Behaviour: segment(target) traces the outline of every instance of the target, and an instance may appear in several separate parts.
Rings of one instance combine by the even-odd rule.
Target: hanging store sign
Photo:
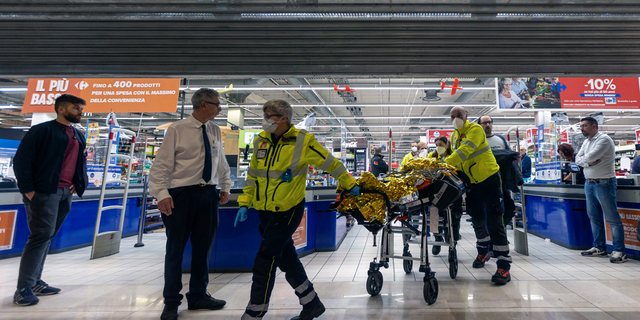
[[[537,135],[538,129],[536,128],[531,128],[526,130],[526,141],[528,145],[530,145],[537,139]],[[560,137],[560,143],[568,143],[569,141],[568,132],[569,131],[565,130],[559,133]],[[549,129],[545,129],[545,134],[549,134]]]
[[[180,79],[111,79],[91,78],[87,79],[81,78],[47,78],[41,79],[34,78],[29,79],[28,88],[25,98],[22,113],[53,113],[55,99],[63,94],[68,94],[83,98],[87,103],[83,111],[88,113],[131,112],[175,112],[177,108],[177,103],[179,92]]]
[[[635,132],[636,138],[636,143],[640,143],[640,130],[636,130]]]
[[[17,217],[17,210],[10,210],[6,211],[0,211],[0,251],[4,250],[8,250],[12,249],[15,232],[15,228]]]
[[[540,77],[538,78],[513,78],[511,82],[511,90],[507,91],[507,87],[501,83],[499,94],[499,109],[505,109],[533,108],[537,109],[554,108],[579,109],[640,109],[640,82],[638,77]],[[500,83],[509,81],[503,78]]]
[[[432,146],[436,145],[435,144],[435,139],[441,136],[446,136],[449,141],[454,130],[427,130],[426,133],[427,139],[427,143]]]
[[[560,93],[560,101],[563,108],[598,109],[639,109],[640,94],[639,79],[636,77],[628,77],[624,78],[620,77],[582,78],[566,78],[562,77],[558,79],[557,89],[563,90]]]

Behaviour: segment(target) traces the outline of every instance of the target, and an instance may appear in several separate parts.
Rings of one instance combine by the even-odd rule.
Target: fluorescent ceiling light
[[[495,104],[339,104],[317,105],[300,105],[292,104],[291,107],[306,107],[304,108],[313,107],[404,107],[435,107],[446,108],[459,106],[462,107],[495,107]],[[243,105],[239,106],[234,106],[232,107],[255,108],[262,108],[262,105]],[[539,109],[536,111],[540,111]]]
[[[11,127],[11,129],[28,129],[32,127],[29,126],[13,126],[15,127]]]
[[[15,109],[19,108],[19,107],[11,105],[0,105],[0,109]]]
[[[26,92],[27,90],[27,88],[9,87],[7,88],[0,88],[0,91],[5,92]]]
[[[263,87],[239,86],[234,86],[232,91],[312,91],[333,91],[335,90],[333,86],[299,86],[281,85],[277,86],[272,86]],[[440,86],[409,86],[405,85],[401,86],[386,85],[358,86],[359,85],[351,86],[348,87],[357,91],[367,91],[371,90],[376,91],[382,91],[413,90],[442,90]],[[495,86],[477,86],[465,86],[463,90],[472,91],[495,90]],[[196,91],[200,89],[200,87],[180,87],[180,90],[189,90]],[[229,88],[223,87],[213,87],[214,90],[224,90]]]

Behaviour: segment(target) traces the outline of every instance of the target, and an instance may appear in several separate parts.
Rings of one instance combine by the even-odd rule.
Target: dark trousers
[[[502,186],[502,190],[504,201],[504,211],[503,222],[505,226],[510,222],[515,215],[515,204],[510,192],[504,183]]]
[[[17,286],[18,290],[27,287],[33,288],[41,278],[48,250],[52,239],[59,231],[71,208],[72,197],[69,188],[58,188],[56,193],[50,194],[36,192],[30,201],[24,194],[22,199],[26,209],[28,227],[30,231],[28,238],[21,257],[18,281]]]
[[[189,291],[186,295],[189,303],[193,303],[205,297],[209,278],[209,258],[219,221],[218,210],[219,196],[214,186],[210,185],[204,187],[196,186],[190,186],[171,189],[169,191],[174,203],[171,215],[162,214],[162,218],[166,228],[166,237],[167,235],[165,262],[165,284],[163,294],[166,304],[180,304],[183,296],[179,293],[183,287],[182,278],[182,265],[184,248],[190,237],[192,248],[191,271],[189,286]]]
[[[510,270],[510,266],[511,260],[506,232],[503,222],[504,207],[500,175],[496,173],[482,182],[477,184],[473,184],[467,194],[467,212],[471,216],[474,229],[477,240],[477,247],[478,253],[483,255],[487,253],[490,245],[492,245],[493,252],[498,259],[498,268]]]
[[[303,266],[299,259],[293,244],[292,235],[299,225],[304,214],[305,200],[286,212],[279,212],[259,211],[260,224],[259,229],[263,238],[254,263],[250,301],[242,319],[261,319],[267,311],[276,276],[276,270],[278,266],[284,273],[287,281],[295,291],[303,308],[312,308],[319,300],[311,283],[308,279]]]

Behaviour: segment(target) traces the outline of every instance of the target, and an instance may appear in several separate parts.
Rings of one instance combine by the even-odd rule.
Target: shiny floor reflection
[[[470,268],[475,252],[472,230],[465,222],[462,232],[463,238],[458,247],[460,264],[457,280],[449,279],[447,255],[430,256],[439,284],[438,302],[428,307],[423,298],[423,274],[416,271],[405,275],[401,261],[392,260],[389,269],[383,269],[384,284],[379,296],[371,297],[365,287],[368,264],[376,254],[376,248],[371,247],[372,237],[366,230],[358,226],[351,230],[338,251],[311,254],[302,259],[319,295],[328,309],[320,320],[339,319],[577,319],[640,319],[640,260],[618,265],[609,263],[608,259],[580,257],[579,251],[565,249],[533,236],[529,236],[530,256],[523,256],[513,253],[513,281],[504,286],[491,285],[490,278],[496,267],[493,259],[482,269]],[[52,285],[60,286],[63,290],[58,296],[42,297],[38,305],[25,308],[13,306],[12,301],[20,258],[0,259],[0,319],[158,319],[163,306],[162,298],[164,234],[147,234],[144,248],[133,249],[134,238],[123,239],[121,254],[92,261],[88,260],[90,247],[49,256],[43,278]],[[227,307],[218,311],[188,311],[185,302],[180,308],[180,319],[239,319],[249,298],[251,275],[246,273],[212,274],[209,290],[215,297],[227,300]],[[300,307],[292,290],[284,280],[284,275],[279,273],[268,313],[264,319],[289,319],[299,313]],[[402,250],[398,240],[395,248]]]

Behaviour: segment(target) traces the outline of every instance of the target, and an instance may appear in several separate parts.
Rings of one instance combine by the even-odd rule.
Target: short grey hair
[[[382,149],[381,147],[377,147],[375,148],[374,149],[374,154],[380,154],[382,153]]]
[[[270,110],[287,117],[287,124],[291,124],[293,113],[291,105],[287,101],[280,99],[273,99],[266,102],[263,107],[263,112],[267,112],[265,111]]]
[[[513,80],[510,78],[501,78],[499,82],[499,87],[501,91],[506,85],[513,84]]]
[[[221,95],[216,90],[208,88],[201,88],[194,93],[191,99],[194,111],[195,110],[199,109],[200,106],[203,101],[205,101],[205,98],[211,98],[218,97]]]

